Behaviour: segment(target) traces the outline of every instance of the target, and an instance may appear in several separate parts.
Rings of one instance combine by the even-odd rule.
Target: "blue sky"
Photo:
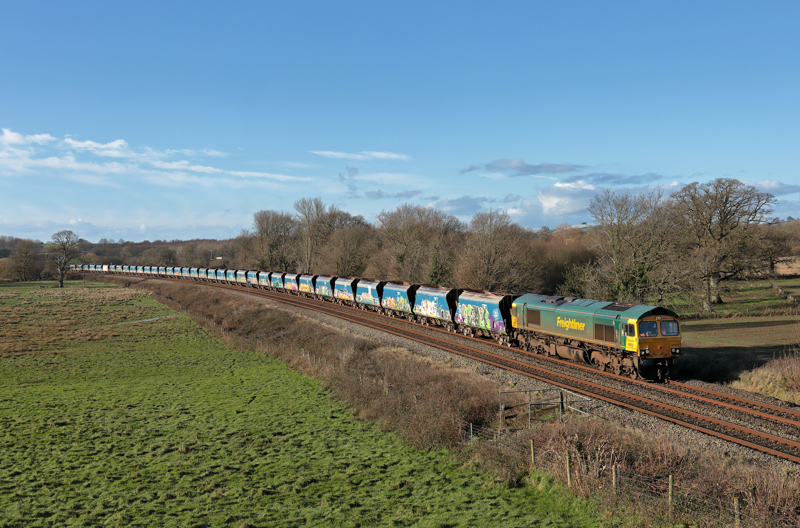
[[[772,193],[780,200],[774,215],[800,217],[800,2],[134,2],[25,2],[0,3],[0,234],[46,240],[57,230],[70,229],[88,239],[228,238],[251,226],[253,212],[264,209],[291,211],[295,199],[315,196],[368,219],[406,202],[439,208],[467,221],[477,211],[504,209],[521,225],[535,228],[592,221],[585,207],[600,189],[678,188],[687,183],[731,176]]]

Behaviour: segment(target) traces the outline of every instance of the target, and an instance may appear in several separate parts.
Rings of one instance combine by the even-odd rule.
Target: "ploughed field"
[[[359,526],[363,525],[490,526],[582,526],[601,525],[585,505],[549,483],[511,489],[477,470],[460,465],[444,452],[419,452],[401,444],[395,435],[383,433],[373,424],[355,421],[348,410],[331,400],[316,381],[289,371],[283,364],[256,353],[230,350],[186,317],[169,310],[138,291],[96,285],[83,289],[73,282],[64,290],[17,284],[0,284],[0,526],[118,525],[123,526]]]

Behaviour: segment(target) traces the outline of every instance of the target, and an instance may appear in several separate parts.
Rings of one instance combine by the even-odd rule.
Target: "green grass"
[[[114,333],[89,332],[60,335],[35,351],[15,350],[0,361],[0,526],[114,525],[118,526],[605,526],[586,504],[539,475],[534,486],[513,489],[497,483],[486,474],[454,462],[446,452],[418,452],[401,444],[395,435],[383,433],[373,424],[355,421],[347,409],[331,401],[318,382],[289,371],[283,364],[255,353],[228,349],[187,318],[173,313],[141,294],[130,297],[111,296],[106,305],[71,288],[54,296],[47,289],[17,285],[0,289],[0,335],[8,335],[11,325],[24,338],[30,328],[44,332],[39,308],[45,307],[52,324],[79,311],[83,329],[116,327]],[[98,315],[88,315],[93,305],[100,307]]]
[[[779,287],[789,294],[795,296],[800,296],[800,278],[796,278],[792,279],[788,279],[778,280],[774,281],[775,286]]]
[[[679,296],[669,302],[668,307],[674,310],[684,318],[737,317],[755,316],[796,313],[796,305],[778,293],[771,285],[780,286],[784,281],[752,280],[754,281],[726,281],[721,284],[721,296],[723,303],[718,305],[714,305],[712,313],[703,311],[698,296]]]

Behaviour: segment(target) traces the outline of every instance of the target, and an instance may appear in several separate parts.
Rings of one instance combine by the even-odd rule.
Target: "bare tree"
[[[710,311],[713,305],[722,302],[719,282],[739,277],[763,266],[766,247],[760,233],[759,226],[767,221],[776,200],[772,194],[762,192],[735,179],[720,178],[703,184],[693,183],[686,186],[672,196],[671,201],[678,234],[683,265],[690,270],[699,288],[704,309]]]
[[[455,274],[456,283],[461,287],[486,290],[501,293],[512,293],[537,290],[540,285],[540,262],[532,252],[532,243],[535,239],[534,235],[512,222],[506,212],[490,211],[475,214],[470,223],[470,228]]]
[[[64,277],[69,269],[69,262],[81,253],[80,244],[81,240],[75,233],[70,230],[62,230],[52,235],[51,241],[52,245],[49,249],[50,260],[54,267],[59,284],[59,287],[63,288]]]
[[[463,239],[466,226],[455,217],[438,210],[409,204],[405,204],[391,211],[383,211],[376,216],[382,245],[381,251],[372,261],[369,269],[377,276],[413,282],[435,282],[446,286],[450,281],[449,264],[456,259],[459,244]]]
[[[15,274],[18,280],[23,281],[36,280],[39,276],[43,267],[40,261],[40,257],[39,244],[29,239],[18,240],[11,258],[14,263],[14,268]]]
[[[320,197],[315,198],[305,198],[299,199],[294,203],[294,207],[297,212],[296,216],[298,223],[299,231],[303,241],[303,249],[301,261],[301,272],[308,273],[311,271],[316,250],[324,235],[323,218],[326,212],[326,206]]]
[[[320,264],[314,269],[320,273],[342,276],[363,276],[368,262],[374,250],[374,246],[377,241],[374,230],[371,226],[358,225],[337,230],[331,235],[327,242],[320,250]]]
[[[630,302],[641,302],[648,298],[660,301],[665,292],[676,288],[678,281],[676,274],[681,270],[670,265],[674,255],[674,234],[663,191],[659,189],[636,194],[629,191],[621,192],[605,189],[590,201],[589,210],[594,219],[595,226],[590,232],[591,247],[597,255],[597,262],[595,266],[583,269],[584,293],[596,298]]]
[[[297,223],[291,214],[270,210],[263,210],[254,214],[253,234],[256,245],[254,249],[257,254],[257,264],[261,269],[287,271],[294,265],[294,257],[297,228]]]
[[[150,265],[163,266],[175,266],[178,264],[178,260],[176,251],[167,246],[160,246],[153,248],[149,248],[142,253],[142,259]]]

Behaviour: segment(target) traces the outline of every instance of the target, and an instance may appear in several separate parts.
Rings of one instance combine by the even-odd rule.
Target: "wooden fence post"
[[[531,469],[535,469],[535,448],[533,439],[530,440],[531,458]]]
[[[673,475],[670,474],[668,481],[669,488],[668,495],[668,515],[671,520],[673,513],[673,494],[674,484]]]
[[[616,497],[618,493],[618,468],[616,464],[612,466],[612,488],[614,496]]]
[[[570,455],[569,451],[567,451],[566,456],[566,462],[567,480],[567,484],[570,489],[572,486],[571,472]]]
[[[739,499],[738,496],[735,496],[733,501],[734,509],[734,514],[735,526],[736,528],[740,528],[741,524],[740,513],[739,503]]]

